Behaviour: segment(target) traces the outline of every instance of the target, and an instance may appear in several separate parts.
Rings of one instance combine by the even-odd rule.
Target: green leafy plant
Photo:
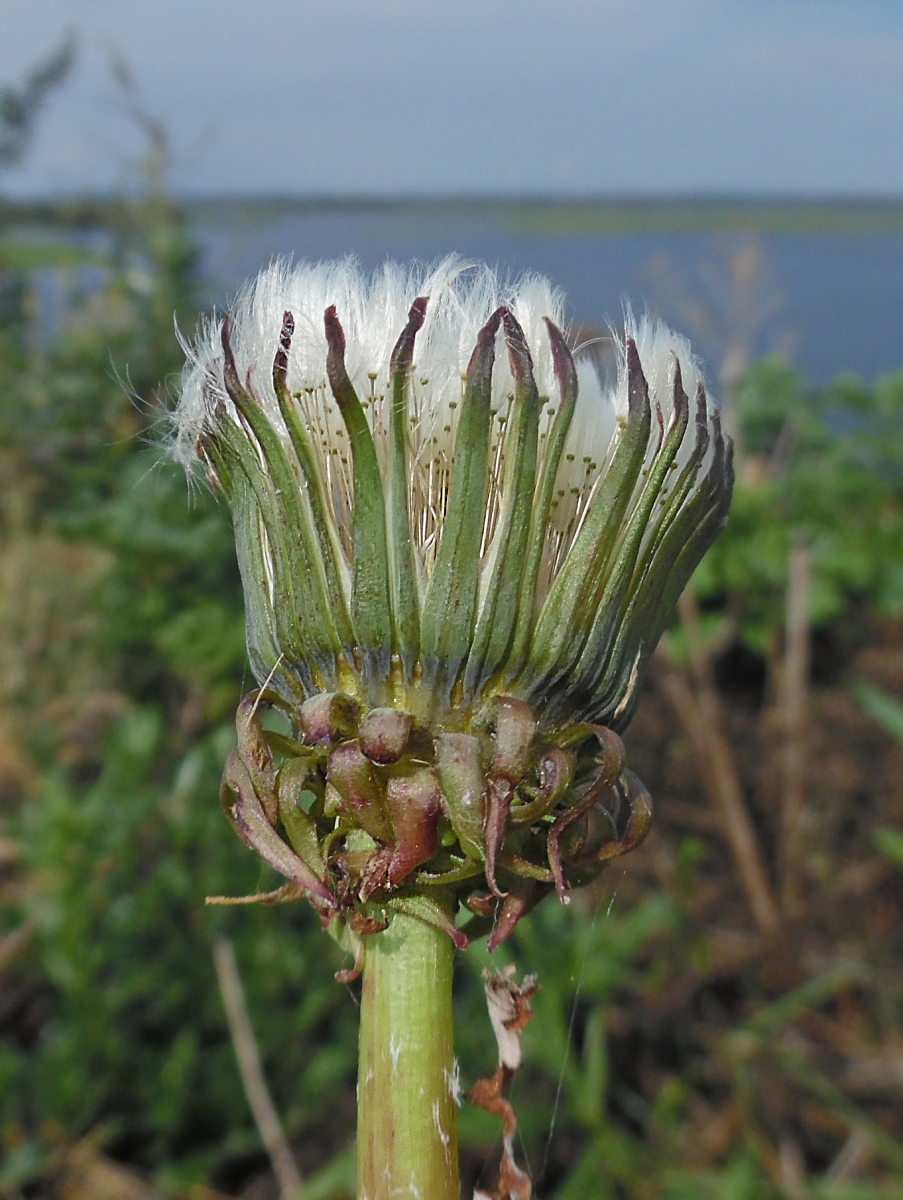
[[[29,263],[0,257],[9,291],[0,326],[0,419],[4,476],[0,514],[0,1195],[52,1197],[67,1185],[71,1147],[101,1151],[177,1200],[203,1185],[231,1196],[268,1186],[269,1166],[243,1094],[209,953],[216,935],[227,935],[234,948],[266,1079],[312,1199],[347,1200],[354,1195],[355,988],[336,985],[332,973],[350,962],[302,908],[215,910],[202,906],[205,894],[271,891],[280,880],[246,855],[216,805],[220,768],[235,739],[230,713],[252,683],[245,669],[240,584],[228,520],[201,488],[187,501],[179,471],[160,463],[155,389],[180,369],[171,312],[189,329],[195,318],[195,253],[184,213],[161,194],[96,210],[109,239],[96,291],[69,291],[63,264],[63,314],[53,339],[35,337]],[[903,823],[896,742],[853,696],[863,679],[889,699],[898,690],[901,377],[813,390],[775,360],[755,366],[739,390],[748,463],[741,464],[733,520],[694,580],[716,698],[769,883],[779,893],[780,696],[790,548],[802,534],[811,550],[812,590],[802,914],[760,935],[704,779],[707,768],[665,697],[657,663],[625,743],[659,805],[647,845],[564,907],[542,904],[491,957],[479,941],[456,961],[457,1048],[465,1088],[495,1061],[479,977],[484,966],[512,960],[542,977],[513,1099],[538,1195],[576,1200],[607,1195],[657,1199],[812,1196],[822,1200],[890,1200],[900,1194],[902,1131],[896,1099],[901,1001],[896,833]],[[465,1105],[458,1124],[464,1184],[491,1188],[498,1124]],[[683,635],[671,638],[677,668],[691,679]]]

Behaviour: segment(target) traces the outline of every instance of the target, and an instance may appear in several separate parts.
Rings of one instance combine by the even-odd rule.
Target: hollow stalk
[[[458,1158],[454,1080],[452,992],[452,943],[446,934],[407,914],[395,913],[387,930],[366,938],[360,1028],[358,1097],[358,1200],[459,1200]]]

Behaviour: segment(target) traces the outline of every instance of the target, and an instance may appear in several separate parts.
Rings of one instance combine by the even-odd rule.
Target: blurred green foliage
[[[2,259],[3,320],[0,329],[0,819],[0,938],[20,938],[15,955],[0,961],[0,1196],[55,1195],[67,1148],[86,1136],[174,1197],[203,1182],[235,1195],[267,1170],[235,1066],[210,954],[216,933],[233,939],[270,1088],[309,1182],[308,1200],[348,1197],[353,1133],[356,1013],[353,995],[332,978],[342,959],[307,908],[208,908],[206,894],[243,895],[274,884],[229,830],[217,804],[219,774],[232,740],[231,713],[247,686],[239,583],[226,516],[203,487],[189,491],[160,448],[181,359],[171,326],[194,324],[196,255],[181,213],[152,178],[145,196],[119,206],[89,266],[58,260],[53,303],[40,296],[28,256]],[[567,909],[550,902],[523,924],[506,954],[542,979],[514,1098],[539,1194],[565,1200],[816,1197],[820,1200],[888,1200],[903,1190],[903,1134],[882,1098],[850,1091],[835,1058],[855,1051],[803,1040],[841,1015],[875,1055],[898,1051],[903,981],[885,973],[881,1002],[868,991],[868,974],[887,949],[884,933],[862,935],[866,966],[849,946],[835,961],[836,917],[820,909],[797,929],[797,950],[765,949],[752,937],[717,830],[703,821],[692,836],[666,822],[663,833],[637,868]],[[737,395],[743,446],[734,516],[695,581],[708,623],[724,646],[740,646],[769,665],[781,654],[788,549],[802,537],[813,551],[812,621],[818,632],[860,647],[903,611],[903,375],[866,387],[849,379],[812,393],[786,364],[769,360],[752,369]],[[461,961],[458,985],[459,1045],[465,1084],[493,1070],[494,1050],[478,978],[487,954],[477,945]],[[464,1106],[462,1128],[466,1171],[475,1179],[498,1148],[498,1129],[484,1114]],[[863,852],[898,862],[900,812],[865,789],[859,812],[874,810],[886,833]],[[839,851],[827,817],[824,842],[811,838],[813,879],[838,875],[856,838],[847,830]],[[671,726],[652,739],[660,756],[687,754]],[[868,1149],[856,1171],[838,1162],[857,1136]],[[745,952],[725,957],[724,912]]]
[[[862,683],[856,690],[857,697],[862,707],[882,725],[897,741],[903,744],[903,703],[897,700],[878,689]]]
[[[900,616],[903,608],[903,374],[885,377],[872,388],[847,377],[822,390],[805,390],[797,372],[777,358],[757,363],[743,380],[737,394],[737,418],[743,433],[740,478],[728,528],[710,553],[696,579],[697,594],[725,599],[740,636],[755,648],[768,654],[782,630],[784,591],[791,540],[805,538],[812,551],[814,563],[809,619],[817,626],[828,625],[861,601],[863,609],[884,616]]]
[[[21,306],[0,332],[0,425],[5,475],[0,553],[4,562],[0,633],[8,669],[0,675],[6,738],[22,750],[7,762],[4,832],[19,857],[3,899],[3,931],[31,921],[36,934],[9,972],[20,1002],[0,1043],[0,1188],[14,1189],[52,1163],[60,1146],[100,1126],[106,1148],[146,1170],[163,1172],[172,1187],[205,1179],[227,1160],[255,1159],[257,1147],[218,996],[209,946],[216,932],[233,934],[252,1011],[259,1016],[270,1085],[289,1127],[310,1128],[324,1158],[343,1149],[353,1131],[355,1009],[332,976],[342,962],[307,910],[205,909],[205,894],[241,895],[271,884],[224,823],[217,802],[219,776],[232,739],[231,716],[246,680],[240,589],[227,519],[204,489],[188,495],[183,472],[164,461],[165,395],[181,365],[172,317],[193,324],[194,252],[177,209],[160,193],[132,204],[130,223],[112,230],[102,279],[85,288],[64,277],[61,326],[48,336],[28,315],[32,277],[20,278]],[[33,645],[22,645],[21,629],[36,617],[35,604],[49,614]],[[64,660],[51,672],[45,660],[58,652]]]

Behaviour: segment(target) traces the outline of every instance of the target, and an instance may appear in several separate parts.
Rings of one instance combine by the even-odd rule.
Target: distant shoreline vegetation
[[[650,233],[671,234],[875,234],[903,232],[903,198],[853,198],[843,199],[709,197],[628,197],[589,198],[439,196],[435,197],[321,196],[223,196],[186,197],[180,201],[191,223],[207,226],[262,223],[284,217],[345,213],[416,214],[420,216],[478,217],[497,221],[512,232],[527,235],[562,236]],[[83,228],[117,226],[134,201],[128,194],[116,196],[26,200],[0,200],[0,229],[27,224]]]

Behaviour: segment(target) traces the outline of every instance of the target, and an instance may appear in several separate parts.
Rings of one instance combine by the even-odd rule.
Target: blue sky
[[[142,147],[108,69],[111,51],[128,61],[143,107],[166,123],[174,149],[173,183],[185,193],[628,193],[903,194],[903,5],[897,0],[445,0],[41,0],[2,0],[0,82],[16,82],[72,28],[81,38],[77,70],[48,107],[27,162],[0,177],[2,190],[18,195],[107,189],[126,182]]]

